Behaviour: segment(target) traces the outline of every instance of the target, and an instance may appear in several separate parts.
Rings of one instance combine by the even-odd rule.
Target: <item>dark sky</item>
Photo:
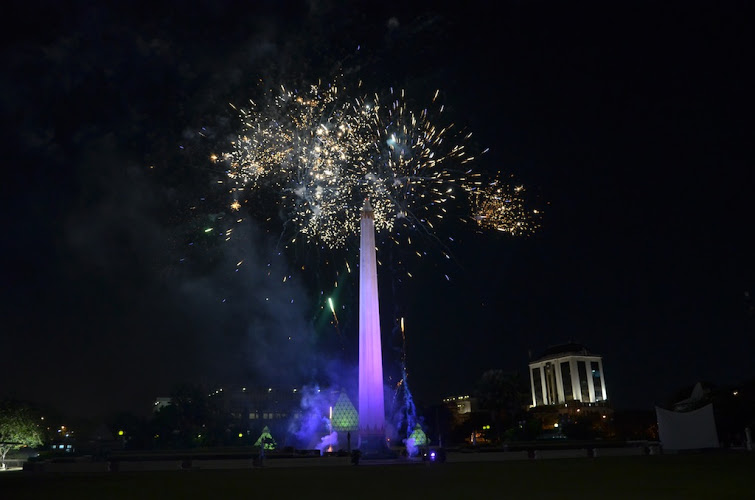
[[[398,338],[389,331],[395,314],[407,317],[407,363],[418,403],[433,404],[444,396],[470,392],[481,373],[490,367],[525,373],[529,353],[574,340],[603,355],[609,398],[617,408],[648,409],[701,379],[722,385],[753,378],[755,319],[745,293],[755,294],[752,9],[747,2],[12,2],[2,40],[1,108],[5,123],[2,328],[3,393],[76,414],[97,414],[125,408],[139,413],[180,382],[219,384],[275,380],[296,385],[330,373],[333,345],[354,344],[353,307],[344,309],[341,344],[334,342],[328,314],[314,314],[302,305],[319,300],[317,264],[302,272],[298,262],[275,254],[275,235],[247,222],[226,246],[200,236],[224,205],[217,198],[217,174],[207,164],[209,152],[222,150],[235,125],[229,102],[246,103],[259,81],[287,83],[329,78],[340,68],[370,89],[405,88],[420,101],[441,88],[447,116],[474,133],[474,142],[491,150],[475,166],[480,171],[512,174],[527,187],[533,206],[544,208],[541,231],[528,239],[452,228],[454,262],[429,257],[412,264],[414,277],[388,292],[396,278],[382,276],[385,351],[394,354]],[[274,285],[267,275],[293,275],[291,286]],[[241,273],[233,273],[237,260],[245,259]]]

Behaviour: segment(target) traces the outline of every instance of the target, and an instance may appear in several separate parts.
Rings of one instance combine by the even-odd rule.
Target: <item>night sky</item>
[[[414,278],[398,281],[384,265],[380,279],[387,373],[394,369],[399,338],[390,330],[396,313],[406,318],[406,361],[416,402],[431,405],[446,396],[469,393],[482,372],[493,367],[526,375],[527,361],[555,343],[579,342],[603,356],[609,398],[618,409],[651,409],[697,381],[731,385],[754,377],[755,317],[746,293],[755,294],[753,71],[752,9],[747,2],[495,2],[404,2],[112,2],[11,2],[2,36],[0,107],[4,121],[2,360],[1,396],[13,396],[81,416],[124,410],[147,413],[155,396],[168,394],[176,384],[311,383],[338,369],[331,359],[347,359],[356,337],[354,284],[339,291],[341,330],[336,332],[328,313],[304,306],[323,299],[315,253],[303,256],[309,266],[276,254],[276,235],[249,214],[233,241],[223,244],[202,235],[214,214],[227,210],[207,155],[224,149],[237,121],[230,105],[255,97],[260,79],[271,86],[330,78],[340,70],[369,89],[403,88],[421,104],[440,88],[447,118],[473,132],[474,144],[491,150],[474,164],[477,171],[506,173],[525,185],[531,205],[544,211],[539,232],[525,239],[450,225],[437,230],[454,257],[445,261],[428,241],[428,256],[411,263]],[[284,287],[277,275],[293,276]]]

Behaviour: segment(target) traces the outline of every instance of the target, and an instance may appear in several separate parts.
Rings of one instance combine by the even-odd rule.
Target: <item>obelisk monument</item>
[[[359,399],[358,403],[359,421],[359,446],[366,451],[381,450],[385,447],[385,420],[381,338],[379,312],[374,217],[373,210],[367,198],[361,211],[360,238],[359,326]]]

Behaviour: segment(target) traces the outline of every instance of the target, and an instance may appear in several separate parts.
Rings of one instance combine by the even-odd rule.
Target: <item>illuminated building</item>
[[[374,215],[370,202],[366,200],[361,212],[360,235],[360,272],[359,295],[359,379],[358,384],[359,444],[360,448],[381,449],[385,446],[385,420],[382,357],[377,278]]]
[[[536,360],[530,361],[529,366],[532,401],[532,407],[559,405],[569,406],[569,403],[578,403],[571,407],[584,406],[607,406],[608,398],[601,356],[590,352],[581,344],[570,343],[549,348]]]

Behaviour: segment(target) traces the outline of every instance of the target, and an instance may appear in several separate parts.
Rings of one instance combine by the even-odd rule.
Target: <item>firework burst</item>
[[[365,197],[369,197],[375,211],[375,222],[378,233],[391,234],[391,238],[398,243],[394,229],[398,221],[431,234],[435,224],[446,216],[445,204],[465,190],[470,178],[464,167],[472,159],[463,144],[472,134],[461,135],[452,124],[440,128],[435,125],[431,115],[440,116],[444,106],[414,111],[408,106],[404,91],[387,93],[388,104],[382,103],[379,95],[350,98],[345,90],[334,84],[310,86],[305,92],[280,88],[267,96],[266,104],[259,106],[255,103],[240,112],[243,128],[231,150],[222,156],[230,166],[228,174],[235,183],[233,208],[239,208],[239,196],[245,190],[256,192],[267,190],[277,193],[277,202],[287,227],[295,235],[302,234],[309,242],[317,241],[332,249],[341,248],[358,230],[359,211]],[[438,94],[437,90],[431,102],[434,107]]]
[[[340,326],[334,305],[324,297],[345,293],[355,283],[352,274],[354,254],[348,247],[358,244],[360,211],[367,196],[374,210],[379,266],[387,262],[394,285],[414,276],[412,261],[438,251],[450,260],[454,224],[443,225],[449,218],[476,223],[482,229],[524,235],[536,230],[535,212],[524,209],[524,188],[498,180],[491,181],[476,171],[477,150],[470,142],[471,134],[447,120],[438,90],[428,95],[424,106],[416,106],[402,90],[366,94],[359,83],[350,89],[334,82],[301,87],[270,86],[244,107],[235,108],[242,124],[224,152],[210,155],[210,161],[223,168],[218,184],[231,185],[227,212],[236,214],[208,230],[219,239],[229,240],[236,224],[243,222],[247,213],[269,232],[281,234],[273,258],[289,260],[281,277],[269,261],[267,274],[287,287],[294,280],[302,279],[308,289],[320,290],[316,302],[322,313],[332,313],[336,331]],[[343,320],[348,323],[348,310],[342,302]],[[287,266],[293,262],[301,274],[292,273]],[[234,270],[242,267],[243,257],[239,258]]]
[[[475,158],[468,156],[463,144],[472,134],[463,135],[457,133],[453,124],[440,128],[434,124],[434,119],[439,119],[443,112],[443,106],[414,111],[408,104],[403,90],[397,93],[391,89],[389,96],[390,102],[382,106],[378,95],[373,96],[372,105],[363,102],[362,106],[371,110],[374,118],[369,122],[374,126],[369,130],[370,154],[365,162],[355,165],[363,195],[370,198],[376,214],[376,227],[378,231],[391,232],[397,223],[403,221],[412,228],[432,231],[435,224],[446,216],[445,204],[456,199],[456,194],[469,178],[463,170],[465,164]],[[439,93],[436,91],[431,103],[434,107]]]
[[[523,185],[513,185],[497,180],[474,190],[470,193],[472,212],[472,218],[482,228],[508,233],[514,236],[524,236],[534,233],[539,226],[540,210],[528,210],[525,206],[525,189]]]
[[[360,154],[369,146],[359,132],[365,127],[365,117],[351,113],[351,107],[338,98],[339,87],[334,84],[324,85],[311,85],[304,93],[282,87],[261,106],[252,102],[252,106],[240,112],[244,130],[232,144],[232,150],[223,156],[230,166],[228,174],[235,182],[234,195],[236,201],[247,190],[252,193],[266,190],[273,193],[284,217],[286,226],[293,228],[294,235],[301,234],[312,240],[318,239],[334,249],[344,244],[346,236],[356,230],[355,211],[351,198],[352,187],[355,181],[348,166],[360,161]]]

